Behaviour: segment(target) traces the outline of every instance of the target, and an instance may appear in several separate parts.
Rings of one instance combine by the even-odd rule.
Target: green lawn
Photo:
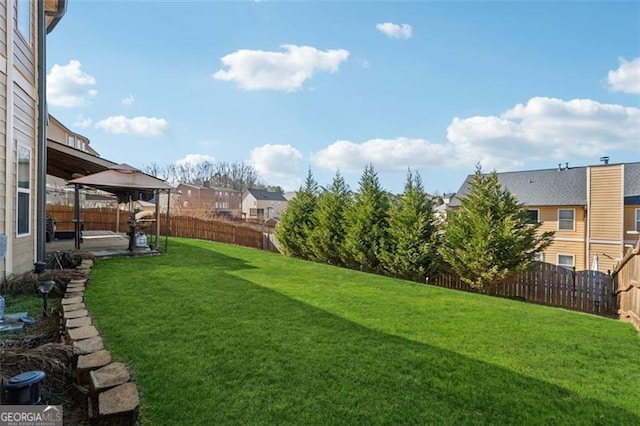
[[[630,324],[584,314],[416,284],[308,262],[246,248],[195,240],[171,239],[167,256],[97,261],[86,296],[89,310],[115,358],[130,364],[142,395],[142,423],[151,425],[274,424],[640,424],[640,406],[638,398],[640,338]]]

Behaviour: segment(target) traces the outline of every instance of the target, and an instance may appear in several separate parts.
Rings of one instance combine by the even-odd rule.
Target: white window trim
[[[15,5],[17,14],[16,18],[18,34],[24,40],[27,45],[32,46],[33,44],[33,15],[33,4],[31,0],[15,0]],[[29,24],[28,34],[24,34],[22,26],[22,18],[21,5],[26,5],[24,4],[28,5],[28,26]]]
[[[16,157],[16,207],[16,216],[15,221],[16,231],[16,237],[21,238],[30,236],[32,232],[32,196],[31,190],[33,182],[32,170],[33,150],[31,147],[21,144],[17,144]],[[29,184],[29,188],[21,188],[19,184],[20,180],[19,171],[19,162],[20,152],[22,148],[26,149],[29,154],[29,164],[28,168],[29,176],[28,180]],[[25,233],[20,233],[18,222],[20,218],[19,205],[20,207],[19,198],[19,194],[28,194],[29,205],[28,203],[27,219],[28,231]]]
[[[576,215],[576,210],[574,209],[558,209],[557,212],[557,230],[560,231],[567,231],[572,232],[570,231],[575,231]],[[572,229],[561,229],[560,226],[560,212],[563,211],[572,211],[573,213]]]
[[[565,254],[559,253],[557,256],[557,265],[560,266],[568,268],[572,268],[575,267],[575,255],[569,254]],[[571,257],[572,261],[572,264],[570,265],[566,265],[560,264],[560,256],[562,256]]]

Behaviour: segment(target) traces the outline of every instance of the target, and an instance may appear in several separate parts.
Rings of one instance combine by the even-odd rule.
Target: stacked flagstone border
[[[114,424],[123,425],[136,423],[139,404],[139,397],[136,384],[131,381],[131,377],[125,364],[118,362],[113,362],[110,352],[105,349],[103,340],[100,336],[84,303],[84,294],[86,287],[89,283],[89,279],[77,279],[71,281],[67,286],[65,295],[61,302],[61,309],[65,341],[71,344],[77,358],[75,371],[78,382],[81,387],[89,389],[88,396],[88,414],[90,419],[101,424]],[[85,272],[88,277],[94,261],[84,259],[78,270]]]

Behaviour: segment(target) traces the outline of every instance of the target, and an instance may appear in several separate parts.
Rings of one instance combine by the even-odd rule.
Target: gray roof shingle
[[[282,201],[286,202],[287,201],[283,194],[279,192],[272,192],[264,190],[256,189],[247,189],[248,192],[256,198],[256,200],[273,201]]]
[[[536,170],[498,173],[497,175],[501,186],[516,196],[520,203],[530,206],[554,206],[587,205],[586,173],[587,166],[570,168]],[[640,201],[640,163],[625,163],[625,177],[624,188],[625,204],[637,204],[632,201]],[[459,206],[461,198],[465,197],[469,192],[473,175],[469,175],[464,182],[450,204],[453,207]]]

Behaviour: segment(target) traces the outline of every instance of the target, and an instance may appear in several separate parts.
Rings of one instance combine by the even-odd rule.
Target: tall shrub
[[[308,243],[309,235],[312,231],[314,227],[313,216],[317,204],[318,190],[318,185],[313,176],[311,170],[309,170],[303,187],[301,187],[298,193],[289,203],[286,209],[282,214],[280,222],[275,230],[275,234],[281,247],[286,255],[300,258],[309,259],[312,254]]]
[[[312,254],[315,260],[337,265],[342,265],[343,244],[345,237],[345,215],[349,206],[351,194],[348,186],[345,182],[343,177],[337,172],[330,187],[326,189],[319,195],[316,209],[313,216],[314,229],[310,232],[308,240]]]
[[[534,260],[535,256],[551,244],[553,232],[538,232],[541,223],[532,223],[525,209],[509,191],[502,188],[495,172],[483,175],[478,167],[474,175],[468,195],[461,199],[461,206],[448,214],[442,245],[440,251],[442,257],[463,280],[473,287],[485,292],[499,285],[512,276],[529,268]]]
[[[392,207],[389,220],[389,226],[381,254],[382,267],[392,276],[423,282],[427,276],[433,275],[437,267],[437,227],[435,223],[431,202],[425,193],[420,175],[408,171],[403,193],[396,204]]]
[[[355,195],[353,204],[347,213],[347,229],[344,244],[344,262],[347,266],[358,267],[362,270],[377,272],[382,271],[379,258],[382,246],[382,242],[386,235],[389,206],[389,200],[387,194],[381,188],[377,174],[372,165],[367,165],[359,182],[359,192]]]

